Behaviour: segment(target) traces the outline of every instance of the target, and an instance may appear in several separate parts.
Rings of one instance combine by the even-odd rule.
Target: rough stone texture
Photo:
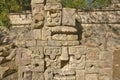
[[[32,6],[32,17],[30,16],[31,14],[27,14],[27,18],[22,14],[21,18],[16,15],[11,14],[10,20],[12,20],[12,27],[10,33],[7,38],[0,37],[1,42],[0,51],[0,77],[3,80],[119,80],[120,72],[119,62],[120,36],[120,27],[119,23],[120,19],[120,5],[116,4],[112,5],[104,10],[84,11],[68,8],[63,8],[59,0],[32,0],[31,4]],[[10,42],[9,46],[5,46],[7,45],[7,40],[9,44]],[[15,22],[16,19],[16,24]],[[10,40],[9,38],[10,35]]]

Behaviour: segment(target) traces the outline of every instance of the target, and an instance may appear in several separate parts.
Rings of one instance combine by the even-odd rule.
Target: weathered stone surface
[[[62,1],[60,0],[47,0],[47,3],[60,3]]]
[[[37,13],[44,14],[44,4],[32,4],[32,14],[33,16],[37,14]]]
[[[34,57],[36,58],[33,58],[31,63],[32,65],[32,71],[37,72],[44,72],[45,63],[43,59],[38,58]]]
[[[52,30],[50,30],[54,33],[63,33],[61,32],[66,33],[77,33],[77,29],[73,27],[69,26],[55,26],[57,27],[52,27]]]
[[[32,80],[44,80],[44,74],[39,72],[33,72],[32,75]]]
[[[81,55],[87,54],[86,53],[86,47],[84,46],[76,46],[72,47],[69,47],[69,53],[70,55],[74,55],[76,59],[80,59]]]
[[[50,56],[50,59],[54,60],[56,57],[56,56],[60,56],[62,52],[61,53],[61,48],[59,47],[45,47],[44,50],[44,54]]]
[[[25,42],[25,43],[27,47],[31,47],[36,46],[36,40],[29,40]]]
[[[98,62],[86,62],[86,63],[85,67],[86,73],[96,74],[97,73],[98,75],[99,71],[99,66]]]
[[[50,40],[51,38],[51,28],[44,26],[42,30],[42,40]]]
[[[69,64],[69,68],[75,70],[80,70],[85,69],[85,56],[83,55],[79,58],[81,59],[77,59],[72,56],[70,58]]]
[[[64,40],[62,41],[68,40],[73,41],[78,40],[78,35],[70,34],[56,34],[52,36],[52,39],[55,40]]]
[[[21,66],[25,66],[30,64],[31,62],[31,57],[32,51],[24,48],[18,48],[16,51],[16,55],[15,62],[16,60],[16,65]]]
[[[0,79],[2,79],[5,75],[6,73],[9,69],[9,67],[1,67],[0,65]]]
[[[42,33],[41,29],[34,29],[33,32],[33,38],[36,39],[40,39],[38,40],[42,39]]]
[[[100,80],[98,78],[98,74],[87,74],[86,76],[86,80]]]
[[[4,62],[3,61],[6,59],[4,57],[0,57],[0,64]]]
[[[18,80],[32,80],[32,73],[29,67],[27,66],[21,66],[20,68],[19,66],[18,73]]]
[[[31,0],[31,4],[37,4],[44,3],[45,0]]]
[[[62,41],[62,46],[77,46],[81,43],[79,41]]]
[[[59,3],[47,3],[45,6],[45,10],[51,11],[52,10],[61,10],[62,9],[62,5]]]
[[[76,80],[85,80],[85,70],[76,70]]]
[[[41,47],[46,46],[47,46],[48,42],[46,41],[37,40],[37,46]]]
[[[61,60],[64,61],[68,61],[69,59],[68,48],[66,47],[62,47],[62,53],[60,57]]]
[[[62,18],[62,25],[69,26],[76,26],[75,16],[76,10],[76,9],[67,8],[63,8],[62,12],[63,11],[62,15],[63,13]]]
[[[89,61],[98,61],[99,60],[100,50],[97,48],[87,48],[86,56],[86,60]]]

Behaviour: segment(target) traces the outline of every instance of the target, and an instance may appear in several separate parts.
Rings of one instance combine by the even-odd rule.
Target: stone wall
[[[16,66],[12,67],[12,69],[16,70],[15,74],[9,75],[5,73],[10,70],[8,65],[5,66],[4,62],[0,68],[4,71],[0,71],[1,78],[4,80],[119,80],[119,77],[113,76],[114,72],[113,68],[113,56],[116,50],[120,49],[120,24],[119,26],[120,20],[120,10],[113,10],[112,8],[109,10],[100,10],[88,11],[84,11],[68,8],[62,8],[62,6],[60,2],[60,0],[32,0],[31,4],[32,6],[32,21],[30,27],[14,28],[11,31],[11,35],[17,36],[13,42],[14,42],[15,47],[13,47],[10,54],[6,56],[4,56],[5,59],[11,62],[11,61],[14,63],[8,63]],[[23,22],[19,23],[19,19],[18,23],[23,24],[28,22]],[[119,66],[117,62],[114,65],[117,65],[117,69]],[[15,21],[12,22],[15,23]]]

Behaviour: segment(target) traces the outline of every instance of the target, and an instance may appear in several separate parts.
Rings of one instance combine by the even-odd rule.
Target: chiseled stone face
[[[86,76],[86,80],[100,80],[98,78],[98,74],[87,74]]]

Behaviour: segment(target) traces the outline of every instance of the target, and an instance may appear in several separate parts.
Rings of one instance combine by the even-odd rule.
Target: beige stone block
[[[98,78],[98,74],[86,74],[86,79],[84,80],[100,80]]]
[[[36,58],[32,59],[32,63],[31,61],[32,67],[32,71],[37,72],[44,72],[45,64],[44,60],[39,58]]]
[[[86,55],[86,60],[89,61],[98,61],[99,59],[100,52],[99,48],[94,48],[90,47],[92,48],[87,48]]]
[[[82,55],[80,59],[75,59],[72,55],[70,58],[69,64],[69,68],[75,70],[81,70],[85,69],[85,55]]]
[[[69,59],[68,48],[66,47],[62,47],[62,53],[60,57],[61,60],[64,61],[68,61]]]
[[[86,54],[86,46],[71,46],[73,47],[69,47],[69,53],[70,55],[74,55],[76,59],[79,59],[81,56],[82,55]]]
[[[45,41],[37,40],[37,45],[38,47],[42,47],[47,46],[47,41]]]
[[[49,58],[54,60],[56,57],[56,56],[60,56],[62,52],[61,53],[61,48],[59,47],[45,47],[44,50],[44,54],[49,56],[51,57]]]
[[[62,46],[76,46],[80,45],[80,42],[78,41],[62,41]]]
[[[62,41],[49,40],[48,41],[48,46],[54,46],[58,47],[62,46]]]
[[[47,0],[47,3],[60,3],[62,1],[60,0]]]
[[[61,10],[62,8],[62,4],[60,3],[47,3],[44,8],[44,9],[49,11],[50,10]]]
[[[56,34],[52,36],[52,39],[55,40],[70,40],[71,41],[78,40],[78,35],[76,34],[77,35],[71,34]]]
[[[41,29],[34,29],[33,32],[33,38],[36,39],[42,39],[42,33]]]
[[[63,8],[62,13],[63,11],[62,15],[63,13],[62,18],[62,25],[69,26],[76,26],[75,16],[76,10],[77,9],[67,8]]]
[[[113,80],[109,78],[111,77],[107,76],[101,76],[100,75],[99,80]]]
[[[33,72],[32,75],[32,80],[44,80],[44,74],[39,72]]]
[[[112,68],[113,64],[112,62],[104,61],[99,61],[99,68]]]
[[[44,14],[44,4],[32,4],[32,14],[33,16],[37,14],[35,13],[39,13]]]
[[[94,74],[98,74],[99,72],[99,63],[97,62],[86,62],[86,63],[85,67],[86,73]]]
[[[76,70],[76,80],[85,80],[85,70]]]
[[[39,4],[44,3],[45,0],[31,0],[31,4]]]
[[[42,30],[42,40],[50,40],[51,38],[51,28],[44,26]]]
[[[0,65],[5,59],[5,57],[0,57]]]
[[[77,33],[77,29],[71,26],[55,26],[57,27],[52,27],[51,31],[54,33],[58,33],[62,32],[67,33]]]
[[[25,42],[26,46],[29,47],[36,46],[36,40],[29,40]]]

